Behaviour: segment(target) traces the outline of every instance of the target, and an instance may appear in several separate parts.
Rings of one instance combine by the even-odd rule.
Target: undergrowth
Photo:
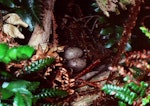
[[[98,60],[92,63],[88,62],[88,66],[80,72],[74,73],[77,75],[73,75],[75,70],[68,68],[65,64],[66,60],[60,57],[58,53],[65,49],[60,47],[53,47],[52,48],[53,44],[44,50],[40,49],[40,45],[37,50],[32,47],[28,45],[23,45],[15,44],[13,38],[13,42],[8,38],[4,34],[1,30],[0,38],[4,38],[4,41],[0,43],[0,99],[0,106],[47,106],[64,105],[64,103],[71,102],[67,104],[70,105],[77,101],[76,100],[84,98],[84,93],[90,97],[95,93],[99,96],[95,99],[99,99],[96,103],[101,103],[109,98],[111,101],[112,97],[116,102],[117,100],[119,106],[146,106],[150,105],[149,82],[150,60],[150,50],[132,51],[132,48],[130,44],[130,40],[132,35],[132,30],[136,25],[136,20],[140,11],[141,4],[142,4],[141,0],[113,0],[107,1],[97,0],[95,4],[97,13],[99,12],[105,14],[100,16],[99,21],[95,21],[95,26],[92,28],[95,28],[97,22],[102,23],[107,25],[105,27],[101,26],[99,33],[99,39],[101,38],[106,41],[103,46],[105,49],[109,49],[111,51],[109,55],[103,54],[105,58],[100,58],[104,60],[109,60],[109,67],[107,64],[107,71],[110,72],[106,79],[104,78],[105,83],[101,84],[101,81],[92,82],[88,80],[81,79],[79,78],[86,74],[102,62],[98,57]],[[40,0],[0,0],[1,5],[5,9],[2,9],[2,14],[5,15],[10,12],[14,12],[20,15],[23,20],[29,25],[29,30],[32,32],[36,23],[42,26],[42,14],[44,3]],[[110,12],[114,12],[119,16],[119,7],[124,10],[126,9],[129,10],[129,16],[125,22],[122,26],[111,24],[107,20],[112,17]],[[149,28],[144,25],[138,28],[144,33],[146,37],[150,38],[150,33]],[[93,90],[94,90],[94,93],[89,93],[90,91],[86,90],[81,97],[79,94],[83,92],[76,88],[87,86]],[[88,55],[88,50],[85,54],[87,54],[84,58]],[[89,106],[91,102],[95,102],[89,100]],[[66,21],[69,16],[66,15]],[[53,33],[55,33],[55,29],[54,27]],[[7,42],[11,43],[11,47]],[[87,21],[87,23],[92,19],[92,18]],[[132,7],[128,7],[129,4]],[[96,92],[98,87],[98,93]],[[86,36],[87,38],[90,36]],[[85,103],[86,101],[82,102]]]

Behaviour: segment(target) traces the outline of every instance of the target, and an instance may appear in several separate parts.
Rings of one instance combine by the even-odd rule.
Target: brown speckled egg
[[[83,54],[83,52],[80,48],[76,47],[70,47],[66,49],[64,53],[64,58],[68,60],[75,58],[81,57]]]
[[[87,64],[85,59],[79,58],[74,58],[68,61],[68,67],[69,67],[77,71],[79,71],[83,70],[86,66]]]

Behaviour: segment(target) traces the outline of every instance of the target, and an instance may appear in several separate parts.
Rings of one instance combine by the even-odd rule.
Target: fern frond
[[[41,59],[36,61],[32,63],[30,64],[32,65],[27,66],[24,68],[24,72],[22,73],[25,73],[30,74],[30,73],[39,71],[43,69],[49,65],[51,65],[54,61],[56,59],[52,58],[44,58],[46,59]]]
[[[133,82],[130,82],[128,85],[131,89],[132,90],[137,93],[140,94],[140,98],[141,97],[145,95],[145,91],[148,86],[148,84],[142,81],[140,84],[140,86],[139,86]]]
[[[67,91],[63,90],[55,89],[56,88],[52,88],[48,89],[42,89],[42,91],[38,94],[33,97],[41,99],[40,98],[54,97],[64,97],[68,95]]]
[[[142,99],[142,106],[147,106],[147,104],[150,104],[150,95],[149,93],[147,97],[146,95],[146,97]]]
[[[27,89],[30,91],[34,91],[39,87],[40,83],[41,82],[32,82],[27,85]]]
[[[102,89],[105,93],[111,95],[115,95],[115,97],[129,104],[130,105],[132,105],[134,100],[137,98],[137,94],[133,92],[127,87],[121,87],[109,84],[108,84],[104,85],[104,87]]]
[[[117,98],[121,100],[122,101],[117,103],[119,104],[123,104],[118,106],[124,106],[124,102],[130,104],[128,105],[132,105],[134,100],[135,100],[140,97],[143,97],[145,95],[146,89],[148,86],[148,84],[142,81],[140,84],[140,85],[135,84],[137,83],[132,82],[128,83],[122,87],[110,84],[105,84],[103,88],[102,89],[106,94],[113,95]]]

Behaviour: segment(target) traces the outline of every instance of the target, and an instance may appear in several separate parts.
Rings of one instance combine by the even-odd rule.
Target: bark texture
[[[43,25],[44,29],[37,24],[35,27],[35,28],[32,34],[31,39],[30,39],[28,44],[31,46],[33,46],[36,50],[38,47],[38,45],[41,45],[44,50],[45,45],[46,47],[49,41],[50,35],[51,33],[52,35],[52,18],[53,10],[55,2],[55,0],[47,0],[45,1],[44,2],[44,8],[43,12],[44,10],[43,19]]]

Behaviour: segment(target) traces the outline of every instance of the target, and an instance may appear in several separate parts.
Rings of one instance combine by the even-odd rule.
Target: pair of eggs
[[[81,71],[82,70],[86,67],[87,63],[86,64],[86,59],[80,58],[83,56],[83,52],[80,48],[76,47],[69,47],[65,50],[64,55],[64,57],[67,61],[67,66],[77,71]]]

